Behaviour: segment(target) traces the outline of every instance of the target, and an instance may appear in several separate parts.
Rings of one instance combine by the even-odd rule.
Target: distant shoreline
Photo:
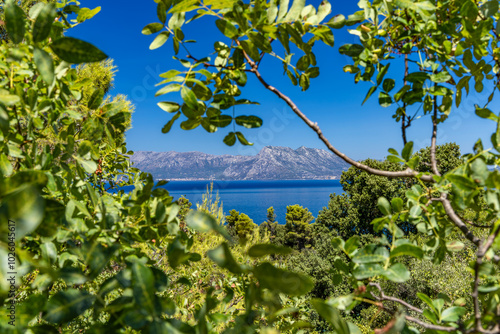
[[[238,181],[290,181],[331,181],[335,180],[339,182],[340,178],[329,178],[327,179],[247,179],[243,180],[227,179],[155,179],[155,181],[177,181],[175,182],[182,181],[210,181],[217,182]]]

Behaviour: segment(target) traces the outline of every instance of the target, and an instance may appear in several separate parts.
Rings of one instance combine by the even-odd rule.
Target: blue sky
[[[136,107],[132,124],[133,128],[127,132],[127,143],[130,150],[167,151],[200,151],[213,154],[233,154],[254,155],[263,147],[269,145],[277,146],[325,148],[314,132],[307,127],[285,104],[272,93],[264,89],[255,79],[250,77],[241,97],[260,102],[259,106],[237,107],[236,114],[246,115],[255,114],[264,120],[263,127],[258,129],[242,129],[245,136],[255,144],[251,148],[237,144],[230,148],[221,141],[230,130],[230,126],[210,135],[200,127],[190,131],[180,130],[178,121],[169,134],[162,134],[161,129],[172,115],[163,111],[157,106],[157,102],[180,99],[174,94],[155,98],[154,94],[160,88],[153,86],[160,81],[159,74],[180,66],[172,58],[173,52],[171,39],[161,48],[151,51],[149,45],[155,36],[142,36],[141,31],[146,24],[159,21],[156,16],[156,3],[152,0],[135,1],[127,0],[123,1],[111,0],[102,1],[88,0],[81,5],[91,8],[101,6],[101,12],[92,19],[69,31],[67,35],[77,37],[92,43],[112,57],[118,69],[112,94],[126,94]],[[262,62],[261,71],[266,80],[292,98],[302,111],[312,120],[317,122],[334,146],[355,159],[375,158],[380,159],[387,155],[387,149],[391,147],[402,150],[401,128],[392,118],[395,107],[383,108],[378,105],[376,94],[362,107],[361,103],[371,83],[354,84],[353,76],[342,71],[343,66],[351,63],[348,58],[338,53],[338,48],[345,43],[355,43],[357,38],[349,34],[345,29],[334,31],[335,44],[334,48],[318,44],[315,51],[321,75],[312,81],[308,91],[302,92],[299,87],[293,86],[283,73],[281,62],[270,57]],[[496,124],[474,116],[474,103],[482,104],[486,96],[472,92],[470,96],[439,130],[438,143],[455,142],[461,146],[463,153],[469,152],[477,138],[482,137],[486,147],[490,147],[489,135],[494,131]],[[189,24],[183,29],[187,39],[195,39],[199,43],[191,49],[201,58],[214,41],[226,39],[208,19],[203,19]],[[427,116],[418,120],[408,131],[408,139],[414,141],[416,149],[430,145],[431,121]],[[347,15],[357,10],[356,1],[332,1],[332,15],[341,13]],[[388,72],[398,74],[396,65]],[[318,6],[320,0],[306,2]]]

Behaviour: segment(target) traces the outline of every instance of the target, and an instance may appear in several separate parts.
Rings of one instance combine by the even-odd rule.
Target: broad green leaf
[[[248,146],[252,146],[254,144],[249,142],[248,141],[241,132],[237,132],[235,133],[237,137],[237,138],[241,144]]]
[[[404,202],[403,201],[401,198],[396,197],[391,200],[391,205],[394,212],[400,212],[402,211]]]
[[[407,161],[410,160],[411,154],[412,156],[413,148],[413,142],[411,141],[409,142],[407,142],[402,151],[401,156],[401,157]]]
[[[28,13],[30,18],[34,20],[36,20],[37,17],[46,4],[42,2],[38,2],[31,7]]]
[[[235,274],[239,274],[244,272],[243,268],[235,261],[228,247],[227,243],[223,243],[216,248],[207,252],[208,257],[218,265],[223,268],[227,269],[231,272]]]
[[[447,176],[446,174],[446,179],[456,186],[462,190],[468,191],[472,191],[476,189],[478,185],[471,179],[465,176],[461,175],[452,174],[448,174]]]
[[[178,111],[180,109],[180,105],[174,102],[159,102],[157,105],[163,110],[170,113]]]
[[[93,9],[85,8],[80,8],[79,12],[78,10],[77,22],[81,23],[85,21],[90,19],[100,12],[101,8],[102,7],[97,7]]]
[[[444,310],[441,314],[441,321],[446,322],[457,322],[461,316],[465,314],[467,310],[463,307],[454,306]]]
[[[91,295],[85,290],[73,289],[70,289],[58,292],[48,300],[45,311],[42,318],[50,323],[57,324],[70,321],[78,316],[91,307],[95,300],[95,296]]]
[[[389,92],[394,88],[395,84],[395,80],[390,78],[388,78],[384,80],[383,83],[382,88],[383,86],[384,91]]]
[[[75,38],[69,37],[63,37],[53,42],[50,46],[56,55],[66,62],[78,64],[88,62],[97,62],[106,59],[108,56],[100,50],[91,44],[81,40]]]
[[[331,5],[327,0],[323,0],[319,6],[318,8],[317,17],[314,24],[318,24],[321,22],[330,14],[331,10]]]
[[[381,213],[386,216],[391,215],[391,206],[388,200],[384,197],[380,197],[377,202],[377,205]]]
[[[297,20],[299,18],[302,11],[305,5],[305,0],[294,0],[290,9],[287,14],[284,18],[283,22],[289,22]]]
[[[392,258],[398,257],[401,256],[411,256],[420,259],[422,259],[424,254],[421,248],[415,245],[411,244],[403,244],[396,247],[391,251],[390,256]]]
[[[231,124],[231,123],[233,119],[231,116],[227,115],[221,115],[219,116],[214,116],[209,118],[210,123],[218,127],[218,128],[222,128],[226,127]]]
[[[286,15],[288,11],[289,0],[279,0],[279,9],[277,18],[277,22],[281,22]]]
[[[410,273],[406,267],[401,263],[398,263],[394,264],[386,270],[384,270],[381,274],[389,280],[394,282],[401,283],[407,281],[410,277]]]
[[[356,279],[360,280],[380,275],[383,271],[383,267],[380,264],[376,263],[368,263],[366,264],[360,264],[354,269],[353,274]]]
[[[154,276],[152,270],[139,261],[134,261],[131,268],[132,270],[132,281],[133,295],[135,300],[135,304],[139,307],[147,312],[148,314],[153,315],[156,313],[155,302],[155,294],[156,292]]]
[[[166,123],[162,129],[162,133],[168,133],[171,129],[172,126],[177,119],[181,116],[181,112],[179,111]]]
[[[57,14],[54,4],[46,4],[43,8],[39,13],[36,19],[35,23],[33,27],[33,42],[41,42],[46,39],[49,35],[51,30],[52,25]]]
[[[271,289],[269,290],[280,292],[292,296],[296,296],[303,295],[309,292],[314,286],[312,279],[304,275],[281,269],[275,267],[269,263],[265,262],[260,264],[253,269],[253,274],[258,280],[261,287]]]
[[[423,293],[417,292],[417,296],[429,306],[434,313],[437,313],[437,311],[433,303],[431,298],[425,294]]]
[[[236,134],[234,132],[230,132],[228,135],[227,134],[223,140],[224,143],[229,146],[233,146],[236,142]]]
[[[48,53],[41,49],[34,47],[34,61],[40,74],[45,82],[49,85],[53,84],[54,78],[54,66],[52,56]]]
[[[191,211],[186,217],[186,222],[189,227],[202,233],[206,233],[211,231],[215,231],[221,235],[229,241],[233,240],[224,227],[219,224],[216,219],[209,214],[201,211]]]
[[[451,251],[455,252],[460,251],[465,247],[464,243],[457,240],[452,240],[454,241],[448,241],[446,244],[446,248],[450,251]]]
[[[235,119],[236,124],[242,126],[246,128],[256,128],[261,127],[263,122],[262,119],[256,116],[237,116]]]
[[[476,109],[475,110],[476,115],[482,118],[488,119],[492,120],[496,122],[500,120],[499,119],[498,116],[493,113],[492,111],[487,108],[479,108],[479,106],[475,105]]]
[[[155,97],[166,94],[172,92],[176,92],[180,90],[182,86],[179,84],[176,83],[165,86],[156,92]]]
[[[222,19],[218,19],[215,23],[219,30],[227,37],[231,39],[233,39],[238,36],[238,30],[233,24],[226,20]]]
[[[270,5],[267,11],[267,22],[270,24],[274,23],[277,17],[278,13],[278,5],[277,7],[278,0],[271,0],[270,3]]]
[[[248,55],[252,60],[257,61],[260,59],[260,55],[257,48],[252,42],[248,40],[243,40],[245,41],[241,41],[240,43],[243,49]]]
[[[3,226],[0,226],[0,235],[3,240],[7,235],[6,230],[7,222],[10,220],[15,222],[16,232],[15,236],[16,240],[20,240],[25,236],[33,232],[43,220],[44,214],[45,200],[40,196],[39,186],[36,186],[27,182],[23,182],[19,186],[12,189],[8,195],[2,198],[0,206],[0,218],[5,222]]]
[[[198,102],[196,96],[192,91],[192,90],[185,86],[182,86],[181,91],[181,96],[185,103],[188,107],[194,110],[198,109]]]
[[[430,77],[430,80],[436,83],[443,83],[448,81],[452,78],[450,74],[445,70],[442,71],[436,74],[432,74]]]
[[[164,26],[162,23],[157,23],[151,23],[145,26],[142,30],[142,34],[147,35],[153,34],[158,32],[162,30]]]
[[[10,38],[13,43],[18,44],[22,42],[24,38],[25,32],[25,14],[23,10],[12,1],[10,1],[5,7],[5,26],[7,31]]]
[[[212,7],[210,8],[212,9],[223,9],[232,8],[237,1],[238,0],[207,0],[203,1],[204,5]]]
[[[379,102],[380,106],[384,107],[388,107],[392,105],[393,102],[391,96],[385,92],[380,92],[379,95]]]
[[[1,153],[0,156],[0,172],[1,172],[3,177],[7,177],[11,175],[13,170],[13,168],[12,164],[9,160],[7,156],[5,154]]]
[[[383,66],[380,70],[380,71],[377,75],[376,79],[377,81],[377,85],[380,85],[388,70],[390,66],[390,63],[387,63],[387,64]]]
[[[97,110],[100,106],[102,103],[104,96],[104,91],[102,88],[98,88],[94,90],[90,98],[89,99],[87,107],[91,110]]]
[[[344,15],[340,14],[335,16],[326,23],[327,26],[334,29],[340,29],[344,27],[346,20]]]
[[[170,32],[166,31],[164,31],[159,34],[158,34],[150,45],[150,50],[154,50],[164,45],[168,39],[170,35]]]
[[[252,32],[248,33],[248,36],[255,46],[264,52],[268,53],[272,52],[272,49],[271,44],[268,39],[264,37],[265,36],[261,34],[256,32]]]
[[[355,235],[351,237],[345,242],[344,249],[344,251],[351,256],[354,252],[360,246],[361,242],[360,241],[360,237],[357,235]]]
[[[170,9],[169,13],[182,13],[191,11],[198,8],[199,6],[200,0],[184,0],[179,2],[171,9]]]
[[[332,325],[336,333],[341,334],[350,334],[351,330],[350,332],[348,325],[344,319],[340,315],[337,309],[324,301],[320,299],[313,299],[311,302],[314,308],[320,315],[322,317]]]
[[[163,1],[159,1],[157,7],[157,16],[163,25],[166,23],[167,14],[166,13],[168,8],[167,7]]]
[[[20,102],[20,98],[18,95],[10,94],[8,91],[4,90],[0,90],[0,103],[4,104],[6,106],[12,106],[19,102]]]
[[[384,262],[388,259],[385,256],[377,254],[371,254],[373,255],[368,255],[354,256],[352,260],[355,263],[361,264],[364,263],[371,263]]]
[[[81,158],[77,156],[74,157],[85,171],[86,172],[90,174],[95,173],[95,172],[97,169],[97,165],[94,161],[90,160],[86,160]]]
[[[291,249],[287,247],[280,246],[273,244],[254,244],[248,251],[248,255],[252,257],[261,257],[273,254],[280,254],[284,255],[289,254],[291,253]]]

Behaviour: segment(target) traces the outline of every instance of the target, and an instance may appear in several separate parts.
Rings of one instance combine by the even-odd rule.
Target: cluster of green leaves
[[[240,131],[236,131],[234,125],[250,128],[259,128],[262,124],[262,119],[253,115],[235,116],[235,107],[244,104],[257,104],[246,99],[236,99],[242,94],[241,89],[247,84],[247,75],[267,55],[274,57],[282,63],[284,70],[294,85],[299,84],[303,90],[307,90],[311,79],[320,75],[312,48],[318,40],[333,47],[334,39],[330,26],[336,23],[321,23],[331,11],[331,4],[324,0],[317,9],[311,5],[305,6],[305,0],[294,1],[289,9],[289,1],[256,1],[248,4],[235,0],[211,1],[176,1],[158,0],[157,14],[160,22],[151,23],[144,27],[143,34],[157,34],[151,45],[151,50],[162,46],[171,36],[175,55],[179,54],[181,45],[186,52],[184,58],[173,57],[181,63],[185,70],[171,70],[159,76],[165,79],[160,84],[167,84],[157,92],[157,96],[180,91],[183,103],[169,102],[160,102],[159,106],[165,111],[175,114],[163,129],[164,134],[169,132],[175,121],[183,114],[187,119],[180,124],[182,129],[191,130],[201,125],[207,132],[214,132],[219,128],[224,128],[233,123],[233,130],[223,139],[226,144],[232,146],[237,140],[244,145],[251,145]],[[188,50],[188,44],[196,41],[185,39],[182,28],[186,21],[186,15],[194,10],[196,14],[186,22],[205,16],[209,16],[215,19],[215,24],[223,35],[223,39],[214,42],[214,60],[209,57],[196,58]],[[274,49],[285,50],[284,57],[277,54]],[[222,113],[232,107],[232,115]]]
[[[111,62],[94,63],[106,59],[104,53],[89,43],[64,36],[64,31],[92,17],[99,9],[80,8],[78,2],[37,3],[25,10],[14,1],[8,1],[3,7],[7,37],[0,46],[0,181],[0,215],[3,221],[15,221],[15,236],[5,223],[0,228],[0,291],[1,307],[0,332],[5,333],[33,332],[58,333],[62,328],[91,333],[127,331],[204,333],[211,332],[222,319],[212,312],[221,301],[212,295],[229,287],[223,285],[217,291],[207,290],[198,309],[193,310],[169,297],[169,292],[190,284],[187,277],[172,281],[164,270],[157,269],[155,258],[143,250],[160,245],[164,250],[170,272],[191,266],[206,256],[192,250],[196,234],[210,231],[226,239],[207,253],[212,262],[247,282],[237,295],[229,293],[227,303],[244,298],[244,309],[217,330],[230,333],[253,332],[263,318],[270,326],[283,307],[280,294],[303,295],[312,288],[312,281],[303,275],[293,273],[265,261],[244,266],[235,260],[229,248],[232,238],[218,222],[207,213],[195,211],[185,218],[188,204],[183,200],[176,204],[163,187],[164,181],[155,183],[151,175],[143,173],[131,166],[123,132],[130,127],[132,107],[125,97],[106,95],[111,85],[114,68]],[[13,300],[9,295],[7,255],[15,243],[16,272],[16,318],[12,326],[5,306]],[[255,258],[285,252],[282,248],[261,244],[248,250],[248,256]]]

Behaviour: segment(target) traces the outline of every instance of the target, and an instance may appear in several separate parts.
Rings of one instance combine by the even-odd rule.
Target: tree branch
[[[433,173],[439,176],[441,176],[437,166],[436,156],[436,152],[437,130],[437,98],[435,95],[433,103],[434,115],[432,116],[432,120],[433,128],[431,141],[430,154],[431,165]],[[437,85],[436,83],[435,86]]]
[[[329,150],[348,163],[359,169],[367,172],[371,174],[391,178],[415,177],[425,182],[435,182],[431,175],[419,175],[419,173],[409,168],[403,171],[385,171],[373,168],[356,161],[346,155],[333,146],[324,135],[316,122],[312,122],[297,106],[290,98],[274,87],[268,84],[263,78],[258,70],[256,63],[250,59],[246,52],[243,53],[247,61],[252,68],[251,70],[264,87],[272,92],[285,102],[299,118],[303,120],[318,136],[320,140],[324,143]],[[240,41],[236,40],[236,44],[240,45]]]
[[[379,283],[374,282],[370,282],[369,285],[377,288],[380,294],[380,297],[378,297],[373,294],[371,295],[378,300],[382,301],[386,300],[395,302],[400,304],[404,306],[409,309],[421,314],[424,312],[420,309],[398,298],[390,296],[385,295],[379,284]]]
[[[481,240],[472,233],[465,224],[456,213],[451,205],[450,201],[447,198],[447,194],[443,193],[440,198],[432,200],[436,200],[441,201],[446,213],[455,225],[460,229],[467,239],[474,243],[474,244],[479,246]]]

